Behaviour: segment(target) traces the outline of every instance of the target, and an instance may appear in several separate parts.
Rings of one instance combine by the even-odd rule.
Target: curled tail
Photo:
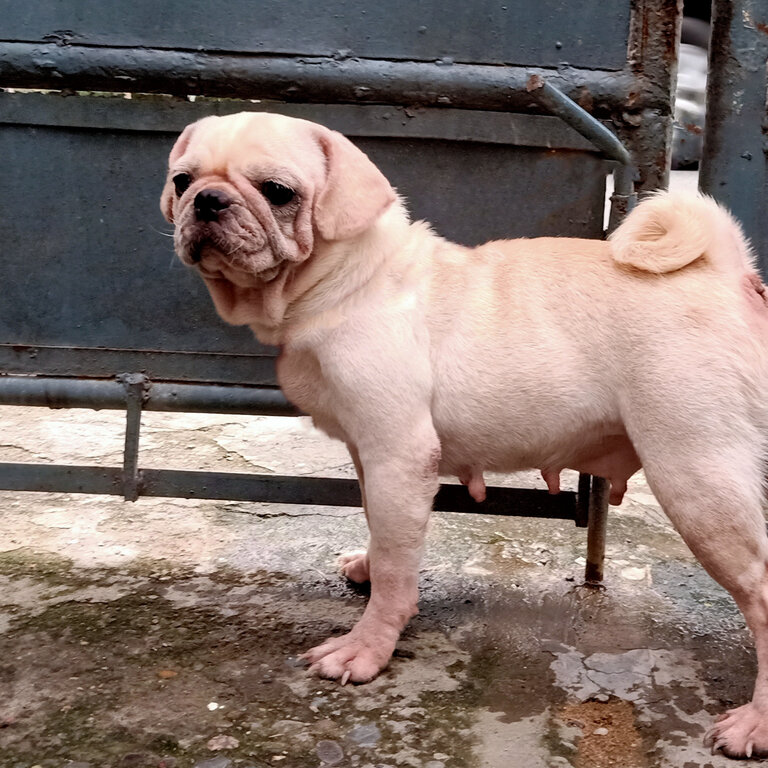
[[[693,193],[663,192],[646,199],[637,206],[609,238],[614,262],[646,272],[661,274],[676,271],[700,259],[705,260],[718,269],[741,272],[753,270],[753,256],[738,224],[728,212],[709,197]]]

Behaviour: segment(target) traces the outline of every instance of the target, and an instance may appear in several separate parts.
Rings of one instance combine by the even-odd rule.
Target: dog
[[[275,114],[244,113],[204,119],[185,128],[173,148],[160,208],[175,228],[175,250],[183,263],[199,271],[223,320],[250,327],[261,342],[281,347],[276,373],[284,393],[327,434],[346,443],[357,471],[370,532],[369,549],[342,558],[342,573],[355,582],[371,581],[371,596],[362,616],[350,632],[307,651],[311,667],[324,677],[365,683],[387,666],[401,631],[417,610],[417,580],[426,527],[440,474],[459,476],[478,501],[485,495],[483,472],[540,468],[551,492],[558,492],[560,470],[570,468],[609,479],[612,504],[620,503],[628,478],[641,467],[665,512],[708,572],[733,595],[755,637],[759,667],[752,701],[723,715],[704,736],[708,745],[734,757],[768,753],[768,539],[761,509],[768,423],[768,303],[747,242],[732,217],[708,197],[664,193],[644,199],[607,241],[567,238],[515,239],[466,248],[439,238],[425,222],[411,222],[402,200],[374,164],[345,137],[320,125]]]

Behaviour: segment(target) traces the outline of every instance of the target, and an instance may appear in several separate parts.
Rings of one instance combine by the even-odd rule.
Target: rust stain
[[[640,34],[641,48],[641,55],[643,59],[645,58],[644,53],[648,45],[650,34],[650,23],[649,14],[645,13],[642,18],[642,25]]]
[[[594,108],[594,99],[592,94],[586,86],[579,87],[577,102],[582,108],[591,113]]]
[[[768,35],[768,24],[761,22],[755,22],[755,25],[756,29],[764,34]]]
[[[686,131],[698,135],[703,133],[702,127],[692,123],[688,123],[684,125]]]
[[[534,74],[529,77],[529,78],[526,84],[526,91],[530,93],[531,92],[539,89],[544,86],[544,80],[540,75]]]

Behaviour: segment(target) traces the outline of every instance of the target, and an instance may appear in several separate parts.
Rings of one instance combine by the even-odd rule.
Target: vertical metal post
[[[701,190],[727,206],[741,222],[758,255],[759,265],[764,278],[768,278],[768,228],[765,197],[768,180],[766,169],[766,61],[768,57],[768,4],[763,0],[714,0],[707,93],[707,107],[699,182]]]
[[[123,493],[125,501],[136,501],[139,496],[139,484],[138,463],[140,423],[143,404],[149,380],[142,374],[122,374],[116,378],[124,387],[126,391],[126,426],[123,467]]]
[[[604,565],[608,512],[609,482],[603,478],[592,476],[589,498],[589,512],[587,538],[587,560],[585,570],[585,584],[595,586],[601,585],[604,575]]]
[[[592,476],[589,485],[587,548],[587,561],[585,569],[585,585],[600,586],[603,580],[610,486],[606,479]],[[613,231],[636,205],[637,197],[634,190],[634,169],[628,164],[616,168],[614,172],[614,191],[612,196],[608,232]],[[579,476],[579,496],[582,497],[582,485],[586,488],[589,476]]]
[[[608,232],[614,231],[625,217],[635,206],[637,202],[637,196],[634,186],[635,169],[630,165],[620,165],[615,168],[613,175],[614,184],[609,215]]]

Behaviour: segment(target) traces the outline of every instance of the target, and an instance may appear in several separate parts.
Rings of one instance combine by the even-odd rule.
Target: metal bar
[[[614,191],[611,197],[611,207],[609,225],[609,232],[616,228],[625,215],[635,206],[637,199],[633,184],[638,173],[632,164],[631,154],[617,137],[601,123],[557,88],[537,75],[532,75],[528,83],[528,89],[536,98],[542,106],[561,119],[587,139],[609,159],[620,163],[614,172]]]
[[[611,208],[609,224],[609,231],[613,230],[636,203],[634,184],[637,172],[632,163],[632,156],[617,136],[560,90],[538,75],[532,75],[528,83],[528,90],[550,113],[558,117],[588,140],[609,159],[620,163],[614,172],[614,191],[611,198]]]
[[[606,479],[588,475],[579,475],[579,501],[587,504],[587,562],[585,568],[585,581],[587,585],[600,586],[603,580],[608,513],[608,498],[610,490],[610,484]],[[609,233],[616,229],[624,218],[637,204],[637,196],[634,186],[636,172],[631,164],[617,166],[614,172],[614,190],[611,196],[611,200],[608,229]]]
[[[414,104],[478,109],[531,111],[534,101],[525,90],[530,73],[546,74],[571,97],[588,98],[607,115],[632,97],[632,109],[669,109],[668,91],[628,70],[621,71],[566,68],[559,70],[507,66],[320,57],[219,54],[139,48],[116,48],[10,42],[0,44],[0,87],[59,89],[64,83],[71,90],[161,93],[176,95],[202,95],[314,103],[380,103],[409,106]]]
[[[360,507],[362,502],[357,481],[342,479],[248,475],[244,474],[144,469],[141,473],[141,494],[147,496],[248,500],[261,502]],[[484,502],[476,503],[462,485],[442,484],[435,498],[434,509],[445,512],[534,517],[576,520],[576,493],[566,491],[552,497],[547,491],[527,489],[490,487]]]
[[[362,507],[358,481],[351,479],[303,477],[175,470],[142,469],[141,474],[141,492],[143,496],[231,500],[308,505],[352,507]]]
[[[156,469],[139,469],[139,496],[195,498],[314,505],[361,507],[361,499],[358,482],[350,479],[284,476]],[[446,512],[535,517],[568,520],[576,520],[576,494],[567,490],[553,497],[545,490],[491,487],[487,489],[487,501],[475,503],[462,485],[442,484],[435,500],[435,509]],[[0,463],[0,489],[122,495],[122,470],[112,467],[72,466],[17,463]]]
[[[0,463],[0,489],[12,491],[79,493],[123,496],[123,468],[114,467],[54,465],[30,463]]]
[[[143,374],[125,374],[117,377],[118,382],[124,387],[126,399],[126,428],[123,461],[123,496],[126,501],[136,501],[139,495],[138,461],[139,453],[139,441],[143,400],[149,385],[148,379]]]
[[[555,87],[534,74],[529,80],[528,89],[542,105],[591,141],[609,158],[620,164],[614,173],[614,192],[611,198],[609,231],[613,230],[636,203],[634,188],[635,170],[632,165],[631,155],[618,138],[597,120]],[[585,571],[585,583],[592,585],[602,584],[607,525],[609,482],[603,478],[590,476],[582,473],[579,478],[577,501],[577,525],[583,522],[585,500],[589,489],[587,515],[588,524],[587,561]]]
[[[631,155],[618,138],[600,122],[550,82],[539,75],[530,75],[526,85],[526,90],[550,113],[560,118],[583,136],[591,141],[609,159],[614,160],[624,165],[631,165]]]
[[[154,382],[148,387],[143,404],[145,410],[160,411],[279,415],[291,416],[300,415],[299,411],[287,401],[280,390],[251,387],[165,383]],[[117,381],[42,377],[0,376],[0,404],[62,408],[124,409],[126,405],[124,386]]]
[[[75,347],[71,346],[49,346],[27,343],[0,343],[0,371],[9,374],[42,375],[53,377],[83,377],[93,379],[110,379],[122,371],[141,371],[152,380],[232,385],[276,387],[275,370],[276,351],[265,347],[263,354],[246,354],[197,351],[186,352],[139,349],[117,349],[97,347]]]
[[[637,205],[637,195],[635,191],[634,182],[636,171],[632,166],[624,166],[618,165],[613,172],[614,188],[610,199],[611,203],[609,215],[608,232],[614,231],[625,217]]]
[[[632,3],[633,9],[630,37],[627,53],[629,66],[645,80],[653,82],[660,93],[664,93],[664,104],[658,109],[632,109],[633,92],[627,92],[627,109],[619,115],[614,113],[612,122],[623,141],[632,147],[633,159],[638,171],[637,190],[641,193],[668,187],[673,120],[672,107],[676,78],[683,5],[682,0],[643,0]]]
[[[609,495],[610,483],[603,478],[593,476],[591,486],[590,497],[589,520],[587,538],[587,560],[585,570],[585,584],[597,586],[602,584],[604,573],[604,567]]]
[[[766,172],[766,61],[768,57],[768,6],[764,0],[714,0],[704,139],[699,181],[700,189],[728,207],[741,222],[747,235],[755,246],[763,276],[768,278],[768,232],[765,197],[768,176]]]
[[[491,487],[486,489],[486,501],[479,503],[473,501],[463,486],[448,484],[442,484],[437,494],[434,509],[446,512],[464,512],[489,515],[533,517],[570,520],[576,520],[576,493],[569,491],[563,491],[556,495],[551,495],[548,491],[531,489]]]

